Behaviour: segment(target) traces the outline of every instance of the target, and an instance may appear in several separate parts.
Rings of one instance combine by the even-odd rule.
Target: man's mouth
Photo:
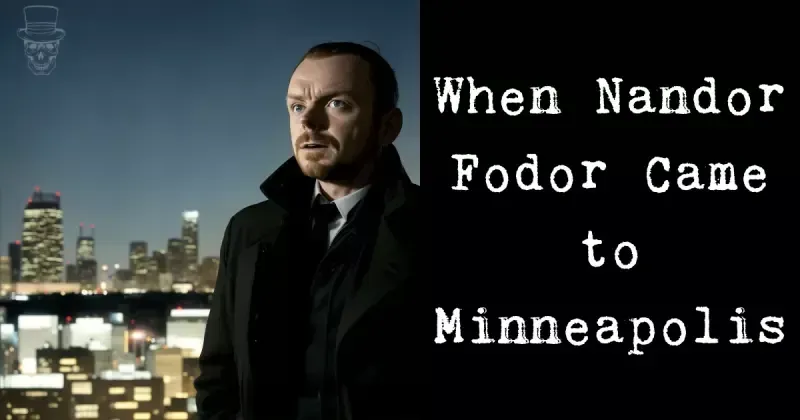
[[[312,149],[327,148],[327,145],[318,143],[307,143],[301,146],[303,147],[300,148],[307,149]]]

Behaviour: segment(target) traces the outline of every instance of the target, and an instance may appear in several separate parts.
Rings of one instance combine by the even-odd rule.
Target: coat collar
[[[261,184],[260,189],[267,199],[274,202],[286,213],[290,213],[293,209],[307,207],[309,196],[313,191],[315,180],[303,174],[295,158],[291,157]],[[373,186],[381,189],[383,193],[384,209],[384,217],[391,214],[410,201],[416,201],[412,194],[407,194],[409,187],[412,183],[403,166],[398,152],[393,144],[383,149],[376,170],[376,174]]]

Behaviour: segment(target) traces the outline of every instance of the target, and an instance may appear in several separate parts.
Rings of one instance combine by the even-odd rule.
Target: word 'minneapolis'
[[[691,113],[688,103],[688,92],[683,86],[661,87],[661,95],[660,108],[653,107],[650,90],[646,87],[636,86],[629,90],[628,110],[634,114],[652,113],[685,115]],[[434,77],[437,92],[439,113],[444,113],[448,102],[453,113],[458,113],[461,102],[461,95],[465,77]],[[530,114],[560,114],[557,91],[552,85],[542,87],[531,87]],[[614,92],[605,77],[597,79],[600,96],[597,114],[609,114],[608,103],[615,114],[619,114],[621,110],[621,99],[620,84],[624,81],[620,78],[611,78],[614,85]],[[712,76],[703,79],[708,85],[697,88],[692,97],[695,111],[701,114],[717,114],[722,113],[716,104],[716,82]],[[487,86],[476,86],[474,78],[466,77],[469,87],[469,103],[468,114],[478,114],[476,107],[476,99],[482,94],[486,94],[488,100],[484,114],[496,114],[494,92]],[[512,88],[504,91],[500,98],[500,107],[507,116],[520,116],[524,111],[525,96],[521,90]],[[727,95],[727,109],[733,116],[742,116],[747,114],[751,107],[751,94],[743,88],[735,88]],[[763,99],[758,111],[765,112],[773,112],[774,108],[770,102],[772,93],[782,94],[784,90],[783,86],[776,84],[762,84],[758,87],[763,93]],[[744,103],[738,110],[732,101],[740,95]],[[542,104],[543,94],[547,94],[549,106],[543,109]],[[703,105],[700,101],[704,94],[709,98],[708,105]],[[677,105],[673,100],[677,96]]]
[[[486,316],[487,310],[481,306],[478,310],[478,315],[471,319],[477,323],[478,337],[471,340],[472,344],[561,344],[558,321],[553,316],[532,317],[532,333],[528,334],[527,321],[521,316],[499,317],[500,336],[490,334],[490,324]],[[437,334],[434,341],[437,345],[449,342],[445,335],[452,335],[452,343],[464,343],[461,321],[461,308],[455,308],[450,316],[441,308],[437,308]],[[651,344],[656,336],[656,328],[654,322],[647,317],[631,318],[633,334],[631,341],[632,345],[629,355],[643,355],[641,347]],[[777,344],[784,340],[784,318],[769,316],[761,319],[758,339],[760,343]],[[626,340],[619,335],[619,323],[615,317],[600,317],[597,321],[596,339],[601,344],[622,343]],[[678,346],[684,343],[687,337],[686,323],[677,318],[672,318],[665,323],[662,329],[663,340],[670,346]],[[585,321],[576,318],[569,321],[563,335],[572,346],[581,346],[587,343],[588,325]],[[738,316],[729,317],[736,325],[737,336],[728,341],[733,344],[748,344],[754,342],[753,338],[748,337],[744,308],[739,307],[735,311]],[[700,344],[719,344],[719,339],[711,336],[710,309],[706,307],[698,307],[695,309],[704,315],[704,333],[702,337],[695,338],[694,342]],[[545,323],[548,327],[549,333],[547,338],[542,338],[542,328]],[[511,337],[512,329],[516,331],[516,337]],[[643,331],[648,335],[642,336]]]

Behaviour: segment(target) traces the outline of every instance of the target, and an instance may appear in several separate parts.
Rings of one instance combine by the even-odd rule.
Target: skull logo
[[[59,9],[52,6],[28,6],[24,8],[25,28],[18,29],[17,34],[24,42],[25,53],[28,59],[28,67],[34,75],[50,75],[55,68],[60,42],[65,37],[65,30],[56,27]]]

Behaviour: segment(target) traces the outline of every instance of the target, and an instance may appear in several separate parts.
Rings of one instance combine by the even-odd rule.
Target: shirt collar
[[[346,196],[340,198],[333,201],[337,208],[342,218],[346,220],[350,212],[366,195],[371,185],[368,185],[352,192]],[[312,199],[312,203],[321,193],[319,181],[316,181],[314,185],[314,193]],[[321,198],[325,202],[329,202],[323,195]]]

